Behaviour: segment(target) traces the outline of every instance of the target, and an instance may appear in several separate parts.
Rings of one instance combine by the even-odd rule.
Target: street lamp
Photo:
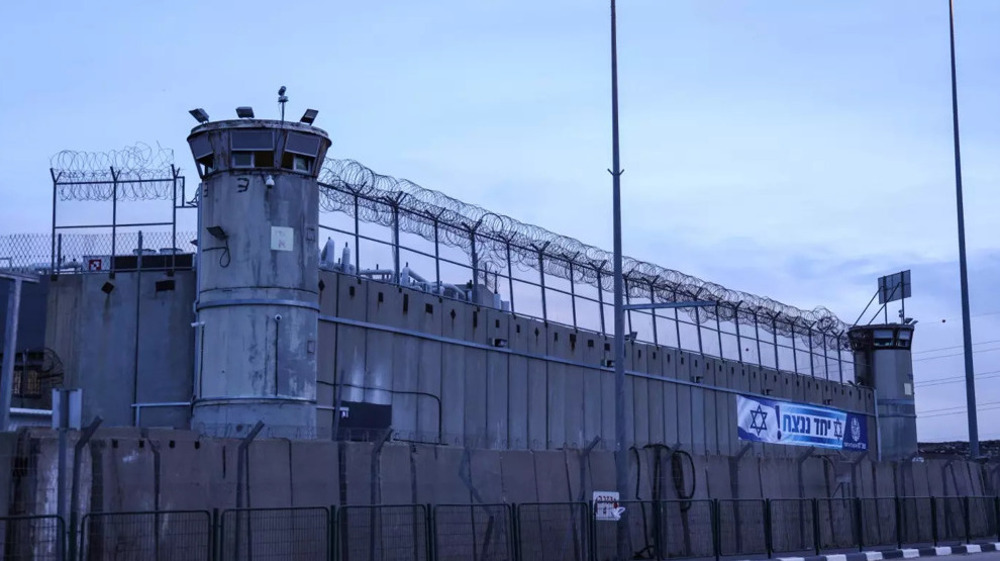
[[[973,354],[970,315],[967,263],[966,252],[960,146],[956,67],[954,20],[954,0],[949,0],[950,50],[953,134],[956,187],[956,198],[959,252],[964,354],[968,418],[969,446],[970,457],[974,460],[980,456],[975,389]]]
[[[626,497],[628,483],[627,442],[625,415],[625,342],[624,315],[626,310],[647,310],[672,308],[717,306],[718,302],[699,301],[624,305],[621,204],[621,176],[623,172],[620,165],[618,106],[617,40],[616,29],[616,0],[611,0],[611,51],[613,167],[609,171],[613,179],[613,244],[614,344],[613,361],[615,381],[615,456],[616,487],[620,497]],[[633,556],[628,547],[628,530],[617,531],[617,551],[620,559],[629,559]],[[627,527],[627,510],[623,515],[623,521],[619,523],[619,529]]]

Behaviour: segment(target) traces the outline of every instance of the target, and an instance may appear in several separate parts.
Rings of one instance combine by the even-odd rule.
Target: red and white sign
[[[84,256],[85,270],[89,272],[96,272],[103,271],[107,269],[106,263],[107,257],[100,257]]]
[[[592,503],[595,520],[600,521],[620,521],[621,515],[625,512],[625,508],[619,504],[620,497],[619,493],[614,491],[594,491]]]

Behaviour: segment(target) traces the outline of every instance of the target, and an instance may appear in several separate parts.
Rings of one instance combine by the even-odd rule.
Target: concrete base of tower
[[[207,436],[240,438],[248,435],[259,421],[264,424],[257,437],[269,438],[312,439],[316,436],[316,402],[299,398],[279,397],[251,397],[231,399],[200,400],[195,403],[192,420],[192,429]]]

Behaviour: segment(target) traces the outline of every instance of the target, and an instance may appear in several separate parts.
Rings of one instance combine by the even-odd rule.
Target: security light
[[[220,240],[225,240],[229,237],[222,227],[215,225],[217,226],[209,226],[207,229],[208,233],[214,237]]]
[[[312,124],[314,121],[318,113],[318,111],[314,109],[307,109],[299,121],[308,124]]]
[[[197,108],[189,111],[190,114],[200,123],[204,123],[209,121],[209,117],[205,110],[201,108]]]
[[[236,108],[236,111],[239,118],[254,118],[254,112],[252,107],[246,106],[241,106]]]

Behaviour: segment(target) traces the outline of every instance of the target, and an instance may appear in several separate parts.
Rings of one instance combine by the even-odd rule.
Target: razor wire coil
[[[353,160],[327,159],[320,175],[320,208],[327,212],[339,212],[390,228],[397,222],[400,230],[432,240],[436,231],[441,241],[471,255],[473,242],[481,269],[500,270],[510,255],[511,265],[523,270],[540,268],[547,274],[612,291],[613,253],[459,200],[439,192],[424,188],[409,180],[380,174]],[[825,307],[804,310],[766,297],[735,290],[647,262],[625,257],[623,267],[626,289],[630,297],[640,299],[653,297],[656,302],[666,303],[699,300],[716,302],[717,306],[681,309],[699,324],[716,320],[758,326],[762,331],[799,340],[807,346],[835,349],[845,344],[842,336],[850,327]]]

